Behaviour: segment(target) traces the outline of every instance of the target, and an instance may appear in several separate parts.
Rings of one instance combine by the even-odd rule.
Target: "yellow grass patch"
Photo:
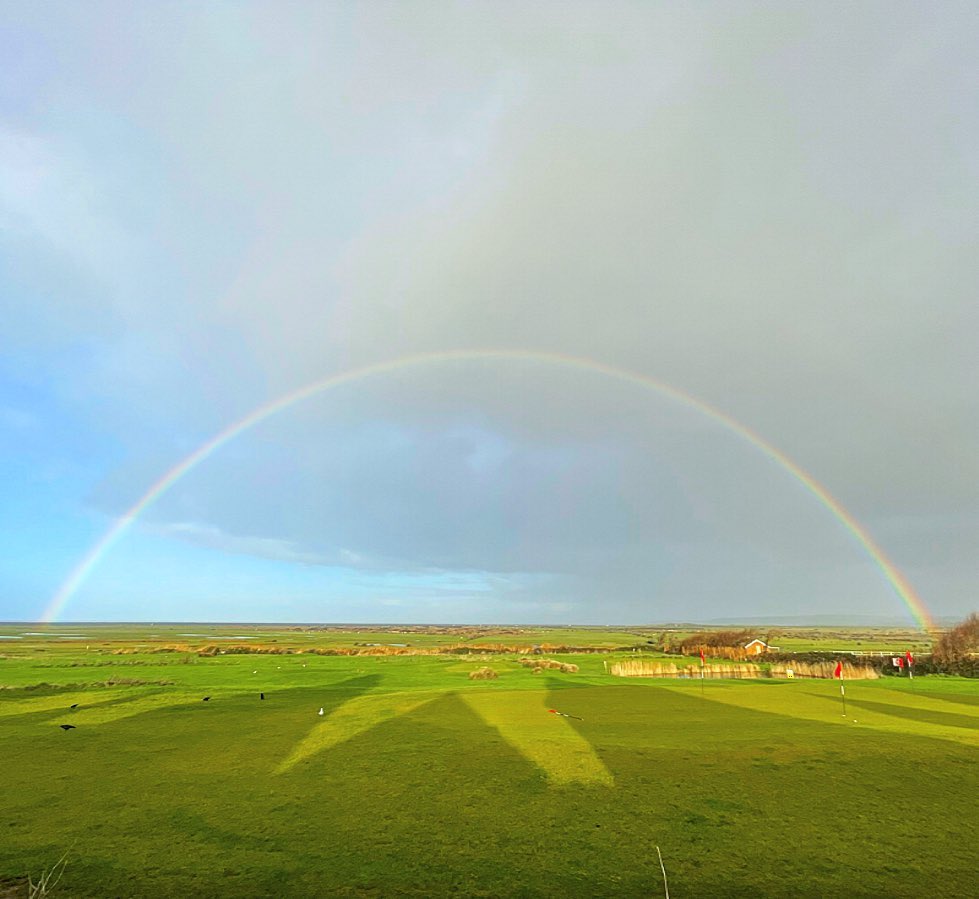
[[[612,787],[613,778],[590,744],[572,725],[568,719],[549,713],[544,696],[536,691],[486,692],[467,691],[459,694],[485,722],[496,729],[507,743],[540,768],[553,784],[589,783]]]
[[[112,704],[105,704],[89,707],[80,706],[78,710],[71,713],[71,718],[66,719],[66,723],[89,726],[108,723],[163,708],[185,704],[194,701],[201,702],[199,693],[172,692],[168,691],[146,695],[115,697],[118,701]]]
[[[432,700],[431,693],[391,693],[358,696],[335,709],[328,715],[318,721],[277,769],[276,773],[284,773],[304,759],[344,742],[394,717],[407,714]]]

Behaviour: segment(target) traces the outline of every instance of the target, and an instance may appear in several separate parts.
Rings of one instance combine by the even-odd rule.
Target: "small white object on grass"
[[[319,716],[323,716],[324,714],[324,708],[322,707],[319,708],[318,714]]]

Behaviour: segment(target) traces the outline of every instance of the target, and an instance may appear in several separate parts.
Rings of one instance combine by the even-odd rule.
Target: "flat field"
[[[624,654],[559,655],[581,667],[577,673],[531,672],[515,656],[236,654],[231,647],[254,643],[282,648],[436,648],[461,642],[450,633],[377,630],[325,632],[269,627],[159,626],[69,626],[46,629],[4,625],[0,645],[0,895],[26,895],[26,874],[37,876],[67,852],[65,874],[51,896],[663,896],[656,846],[663,852],[671,897],[936,895],[975,897],[979,812],[979,682],[938,676],[848,683],[844,717],[837,683],[826,681],[721,681],[618,679],[605,674],[603,662]],[[572,641],[525,629],[523,642],[615,646],[638,639],[634,633],[576,630]],[[468,673],[485,664],[499,672],[496,681],[470,681]],[[475,635],[471,642],[516,642],[516,635]],[[229,647],[210,656],[188,651],[205,645]]]

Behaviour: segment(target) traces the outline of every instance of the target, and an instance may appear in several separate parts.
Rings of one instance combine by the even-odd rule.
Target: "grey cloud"
[[[543,5],[504,15],[498,5],[325,6],[128,9],[66,14],[78,33],[34,22],[60,60],[42,81],[48,116],[21,103],[15,131],[49,148],[56,183],[74,170],[89,187],[80,200],[50,192],[15,209],[92,285],[67,333],[87,333],[100,350],[67,378],[66,392],[120,437],[128,458],[93,495],[98,507],[117,512],[191,448],[262,401],[333,371],[406,353],[469,347],[535,348],[590,357],[662,379],[719,407],[787,453],[845,503],[895,555],[928,580],[935,602],[960,606],[973,573],[964,554],[927,550],[945,538],[909,539],[895,521],[919,521],[917,535],[958,533],[967,546],[974,538],[979,479],[979,411],[975,386],[977,85],[971,74],[977,15],[970,6],[863,5],[858,7]],[[420,368],[339,391],[267,423],[180,484],[151,514],[161,526],[195,522],[183,536],[338,563],[343,548],[373,572],[442,569],[546,574],[537,595],[570,605],[614,594],[615,609],[641,609],[650,596],[672,608],[730,602],[775,606],[794,590],[818,602],[889,602],[876,574],[824,508],[761,454],[691,411],[590,375],[509,362]],[[87,237],[64,250],[64,228]]]
[[[305,552],[287,541],[278,538],[230,535],[210,524],[201,524],[193,522],[170,522],[163,526],[155,527],[155,531],[167,537],[172,537],[224,552],[257,556],[279,561],[311,565],[335,564],[343,558],[342,550],[333,560],[314,553]]]

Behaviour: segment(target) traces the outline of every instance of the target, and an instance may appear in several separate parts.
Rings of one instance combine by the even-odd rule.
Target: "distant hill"
[[[710,625],[747,625],[767,625],[801,627],[815,627],[838,626],[854,627],[858,626],[871,627],[904,627],[915,626],[915,622],[896,616],[865,614],[814,614],[812,615],[782,616],[759,616],[712,619],[704,623]],[[936,624],[943,625],[953,623],[958,619],[952,618],[936,618]]]

